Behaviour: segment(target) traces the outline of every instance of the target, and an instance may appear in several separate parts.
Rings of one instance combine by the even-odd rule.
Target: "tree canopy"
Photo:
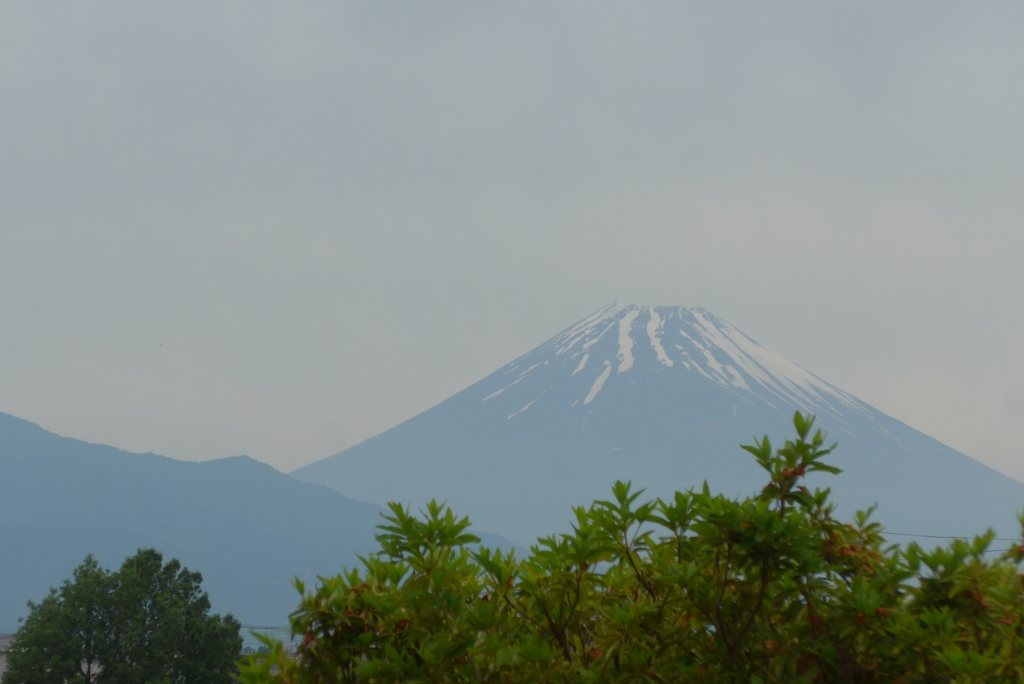
[[[240,625],[232,616],[210,615],[210,599],[201,589],[202,576],[183,567],[175,558],[164,564],[161,553],[148,548],[125,560],[119,570],[112,572],[100,567],[92,556],[87,557],[68,580],[38,603],[29,603],[30,612],[16,634],[8,654],[8,668],[2,684],[107,684],[228,684],[237,670],[235,664],[241,646]]]
[[[616,482],[610,499],[574,509],[573,532],[540,539],[527,557],[471,546],[479,540],[468,532],[469,520],[432,501],[419,516],[394,503],[378,538],[380,550],[340,576],[319,578],[315,587],[295,581],[302,600],[291,618],[295,647],[266,638],[271,654],[249,657],[241,668],[241,681],[251,684],[287,681],[291,684],[434,682],[469,683],[766,682],[1024,682],[1024,585],[1018,569],[1024,545],[990,554],[991,532],[935,550],[887,545],[868,512],[859,512],[849,524],[834,519],[829,489],[810,491],[801,482],[809,472],[840,472],[825,461],[832,450],[810,416],[795,415],[796,437],[775,450],[767,437],[747,448],[769,478],[764,490],[746,499],[730,499],[707,490],[679,492],[670,500],[645,501],[628,483]]]

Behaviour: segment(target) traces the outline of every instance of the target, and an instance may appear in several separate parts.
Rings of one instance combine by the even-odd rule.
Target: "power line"
[[[951,536],[890,532],[883,532],[881,536],[892,535],[897,536],[914,537],[938,539],[947,539],[971,541],[978,538],[976,537]],[[1018,547],[1011,547],[1004,549],[987,549],[982,553],[1003,553]],[[1009,538],[993,538],[989,541],[1019,542],[1021,540]]]
[[[922,534],[918,534],[891,532],[886,531],[881,533],[883,537],[888,535],[914,537],[929,538],[944,539],[973,540],[978,537],[953,536],[949,536]],[[1010,538],[992,538],[991,541],[996,541],[1017,542],[1022,540]]]

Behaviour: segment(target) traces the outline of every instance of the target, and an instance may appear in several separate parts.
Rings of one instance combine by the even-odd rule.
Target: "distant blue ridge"
[[[334,574],[358,564],[357,555],[375,550],[375,526],[381,523],[379,506],[346,498],[330,488],[296,480],[244,455],[204,462],[185,462],[151,454],[136,454],[55,435],[30,422],[0,412],[0,633],[15,631],[30,599],[40,601],[52,586],[58,586],[90,552],[105,566],[113,569],[140,547],[154,547],[202,574],[215,612],[231,612],[245,624],[288,625],[288,615],[299,603],[291,578]],[[511,546],[510,542],[494,535],[480,535],[493,545]]]

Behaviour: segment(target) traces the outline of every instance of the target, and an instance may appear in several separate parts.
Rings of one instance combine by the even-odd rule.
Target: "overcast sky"
[[[0,409],[68,436],[187,460],[246,454],[288,471],[338,451],[433,406],[611,301],[707,307],[755,339],[870,404],[1020,480],[1024,477],[1024,5],[1017,3],[498,3],[176,2],[161,3],[5,2],[0,10]]]

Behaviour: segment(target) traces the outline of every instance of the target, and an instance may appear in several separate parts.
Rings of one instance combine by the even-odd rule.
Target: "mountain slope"
[[[167,557],[177,557],[189,568],[201,571],[215,611],[232,612],[245,623],[283,625],[298,601],[291,583],[292,577],[334,573],[358,563],[355,553],[366,553],[376,548],[373,537],[381,509],[374,505],[348,499],[328,487],[301,482],[245,456],[202,462],[185,462],[151,454],[135,454],[54,435],[31,423],[0,412],[0,588],[0,632],[15,629],[29,599],[40,600],[51,586],[57,586],[89,552],[107,567],[115,566],[139,547],[155,547]],[[489,535],[486,542],[507,545],[506,541]]]
[[[876,517],[892,531],[966,536],[994,525],[1003,534],[1016,535],[1015,511],[1024,507],[1024,486],[886,415],[761,346],[706,310],[613,304],[584,319],[537,348],[425,412],[373,438],[292,473],[298,479],[330,485],[345,495],[379,503],[389,500],[418,503],[434,497],[446,500],[481,526],[505,534],[519,543],[566,525],[572,506],[605,497],[614,479],[628,479],[659,497],[708,481],[712,488],[732,494],[752,493],[765,483],[759,469],[739,445],[765,433],[777,439],[792,436],[791,416],[795,410],[812,412],[840,445],[832,460],[845,471],[840,477],[819,478],[814,484],[833,487],[843,515],[879,503]]]

